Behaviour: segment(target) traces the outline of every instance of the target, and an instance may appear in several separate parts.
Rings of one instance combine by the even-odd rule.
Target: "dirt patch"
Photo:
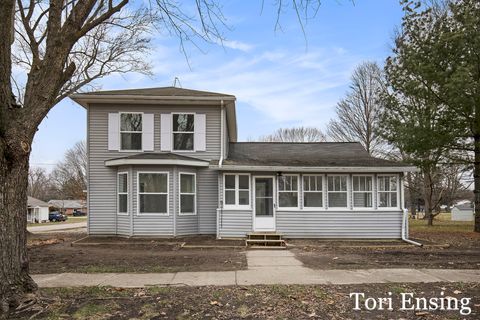
[[[85,235],[63,233],[37,236],[29,240],[30,273],[34,274],[68,272],[166,272],[189,271],[225,271],[246,269],[247,265],[244,249],[180,249],[180,245],[163,245],[167,241],[172,241],[172,239],[163,239],[145,243],[130,243],[126,245],[108,244],[89,246],[72,246],[71,243]],[[38,245],[33,245],[36,241],[51,242],[50,244]]]
[[[477,284],[447,283],[424,283],[422,284],[393,284],[300,286],[300,285],[281,286],[217,287],[153,287],[145,289],[89,288],[63,289],[43,289],[39,291],[40,302],[36,308],[24,313],[14,315],[12,319],[27,319],[35,313],[39,319],[57,319],[61,318],[70,319],[464,319],[479,319],[479,306],[480,288]],[[425,311],[421,310],[401,311],[401,293],[412,293],[419,298],[431,298],[450,297],[458,299],[471,298],[463,307],[471,308],[470,315],[460,315],[460,310],[450,311]],[[365,298],[370,297],[377,298],[389,297],[388,292],[392,294],[392,311],[387,310],[367,311],[364,306]],[[353,292],[362,292],[366,297],[360,299],[362,311],[354,311],[354,299],[348,296]]]
[[[218,240],[213,236],[196,236],[186,237],[164,238],[147,238],[133,237],[129,238],[117,237],[98,237],[92,236],[90,237],[86,237],[75,242],[74,245],[103,245],[107,244],[118,245],[145,244],[175,246],[189,245],[196,246],[204,246],[227,247],[236,246],[240,247],[245,245],[245,240]]]
[[[308,267],[318,269],[354,269],[377,268],[438,268],[461,269],[480,269],[480,235],[472,232],[415,232],[411,232],[412,237],[428,245],[424,247],[409,246],[405,247],[405,243],[397,241],[339,241],[335,242],[317,240],[291,241],[298,246],[292,250],[301,261]],[[435,244],[444,245],[436,248]]]

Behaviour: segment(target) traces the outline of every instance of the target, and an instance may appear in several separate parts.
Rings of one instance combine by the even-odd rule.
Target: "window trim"
[[[252,188],[251,173],[223,173],[223,183],[222,187],[223,191],[223,209],[230,210],[248,210],[252,209]],[[226,190],[225,185],[226,175],[231,175],[235,176],[235,204],[226,204],[225,202],[226,196],[225,198]],[[248,177],[248,182],[249,186],[248,193],[249,205],[239,205],[239,182],[240,178],[238,177],[243,175]],[[242,191],[246,191],[246,189],[241,189]],[[233,189],[229,189],[230,192]]]
[[[327,200],[326,207],[328,209],[341,210],[345,211],[346,210],[351,210],[350,202],[351,196],[350,194],[351,192],[349,180],[350,180],[350,174],[328,174],[326,177],[326,202]],[[346,177],[346,184],[347,190],[345,191],[329,191],[328,186],[328,178],[331,177],[335,177],[337,176]],[[329,193],[343,193],[346,192],[347,194],[347,202],[345,207],[336,207],[330,206],[329,195]]]
[[[118,130],[119,132],[119,152],[144,152],[143,143],[143,136],[144,130],[143,132],[144,126],[144,122],[143,124],[144,116],[144,112],[140,112],[134,111],[131,112],[127,111],[121,111],[118,118],[119,124]],[[122,131],[121,128],[121,115],[123,114],[141,114],[142,116],[142,130],[140,131]],[[122,141],[121,136],[122,138],[122,133],[138,133],[142,135],[141,144],[141,149],[122,149]]]
[[[116,209],[117,215],[128,216],[129,214],[129,202],[130,204],[129,197],[129,172],[127,171],[120,171],[118,172],[117,173],[117,183],[116,187],[117,199],[117,207]],[[126,174],[127,186],[126,192],[119,193],[119,176],[123,174]],[[120,194],[124,195],[124,193],[127,197],[127,212],[120,212],[119,209],[119,203],[120,205],[119,196]]]
[[[350,184],[351,182],[351,186],[352,206],[353,210],[359,209],[362,210],[375,210],[375,205],[374,207],[375,202],[374,195],[374,189],[375,191],[374,184],[375,179],[374,175],[370,174],[352,174]],[[371,191],[355,191],[353,183],[354,183],[354,177],[371,177],[372,185]],[[359,207],[355,206],[354,194],[357,193],[366,193],[368,192],[371,194],[371,199],[372,205],[369,207]]]
[[[286,173],[288,174],[282,174],[281,176],[277,176],[276,195],[277,211],[286,211],[295,209],[299,210],[300,208],[300,182],[301,184],[300,174],[290,174]],[[280,199],[280,193],[284,192],[287,193],[292,193],[295,191],[281,191],[280,188],[280,179],[281,177],[285,177],[288,176],[293,176],[297,177],[297,191],[296,189],[297,195],[297,206],[291,207],[281,207],[279,197]]]
[[[390,210],[394,211],[399,210],[400,210],[401,206],[400,201],[400,187],[401,189],[400,182],[400,178],[399,174],[377,174],[377,182],[376,180],[377,186],[376,190],[377,202],[377,210],[381,211]],[[380,191],[378,181],[380,177],[395,177],[397,180],[397,187],[396,194],[397,206],[393,207],[394,206],[385,207],[381,207],[380,204],[380,193],[385,192],[392,193],[395,191]]]
[[[326,206],[325,196],[326,194],[326,185],[325,187],[326,179],[326,175],[324,174],[315,174],[311,173],[313,174],[302,174],[302,201],[303,201],[302,205],[302,209],[306,211],[310,211],[325,210]],[[322,177],[322,190],[320,191],[305,191],[304,185],[304,181],[305,177],[309,177],[311,176],[318,177],[318,176]],[[321,193],[322,195],[322,206],[320,207],[309,207],[305,206],[305,193]]]
[[[137,209],[136,207],[137,216],[169,216],[170,214],[170,172],[166,171],[137,171],[136,192],[137,190]],[[166,174],[167,176],[167,192],[165,193],[140,193],[139,188],[140,184],[139,183],[139,178],[140,174]],[[167,196],[167,204],[166,202],[167,212],[165,213],[141,213],[140,210],[140,194],[166,194]]]
[[[191,153],[192,152],[196,152],[195,145],[195,128],[196,116],[196,112],[171,112],[171,149],[172,151],[181,152],[187,152]],[[194,117],[194,130],[192,131],[174,131],[173,128],[173,123],[174,115],[183,115],[181,114],[193,115]],[[189,133],[193,134],[193,149],[191,150],[183,150],[175,149],[174,138],[174,134],[177,133]]]
[[[179,207],[178,215],[181,216],[193,216],[197,215],[197,184],[196,173],[194,172],[185,172],[181,171],[183,172],[179,172],[178,178],[179,180],[178,187],[179,195],[178,199]],[[181,190],[181,176],[184,175],[190,175],[194,177],[194,193],[182,193]],[[181,208],[181,196],[183,195],[193,195],[194,197],[194,212],[192,212],[182,213]]]

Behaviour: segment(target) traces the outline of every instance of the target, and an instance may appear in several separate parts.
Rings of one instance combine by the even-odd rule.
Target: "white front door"
[[[254,201],[254,231],[275,231],[275,218],[274,181],[274,177],[268,176],[270,177],[254,177],[254,194],[255,192]]]

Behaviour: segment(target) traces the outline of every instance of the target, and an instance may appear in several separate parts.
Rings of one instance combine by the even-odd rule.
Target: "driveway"
[[[82,228],[86,228],[87,226],[87,222],[85,221],[83,222],[73,223],[63,224],[61,223],[42,226],[39,226],[27,227],[27,230],[32,233],[42,233],[54,231],[59,231],[75,229]]]

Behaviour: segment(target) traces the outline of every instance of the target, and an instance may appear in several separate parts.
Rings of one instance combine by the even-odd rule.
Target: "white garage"
[[[454,221],[474,221],[474,212],[473,208],[471,204],[461,204],[463,205],[458,205],[453,207],[451,211],[451,220]]]

